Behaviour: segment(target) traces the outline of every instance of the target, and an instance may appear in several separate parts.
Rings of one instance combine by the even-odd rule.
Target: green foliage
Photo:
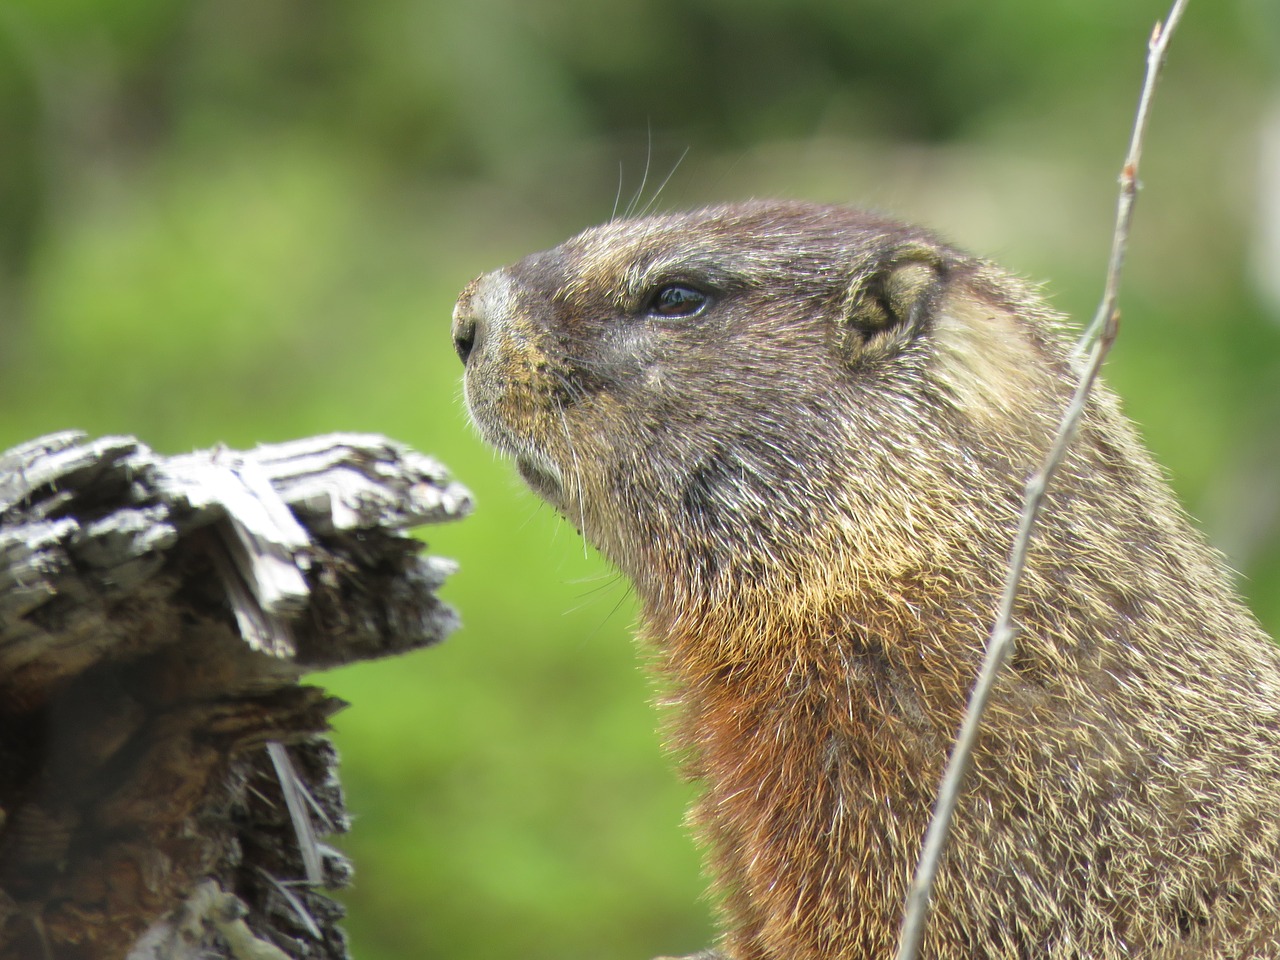
[[[339,3],[334,0],[218,0],[0,0],[0,447],[65,426],[134,433],[163,451],[347,429],[383,431],[440,457],[477,493],[479,512],[460,527],[428,531],[432,548],[463,563],[447,592],[467,626],[438,650],[319,678],[355,705],[336,720],[356,829],[345,841],[359,868],[350,923],[356,955],[371,960],[411,957],[637,957],[698,949],[711,934],[694,847],[679,822],[691,794],[661,754],[653,697],[627,637],[634,613],[626,588],[482,446],[465,423],[448,329],[453,296],[473,276],[609,216],[616,196],[644,205],[688,146],[659,206],[772,194],[867,203],[924,221],[1034,277],[1051,277],[1054,300],[1079,317],[1097,303],[1114,201],[1114,179],[1136,94],[1145,37],[1164,2],[892,3],[885,0],[618,0]],[[1245,586],[1272,629],[1280,626],[1280,542],[1275,493],[1280,461],[1280,334],[1249,279],[1254,140],[1280,24],[1264,2],[1193,3],[1158,102],[1124,303],[1125,325],[1110,375],[1186,498],[1248,575]]]

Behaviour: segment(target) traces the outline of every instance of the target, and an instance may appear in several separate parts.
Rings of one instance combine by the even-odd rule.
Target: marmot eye
[[[699,314],[710,304],[710,296],[689,286],[681,284],[669,284],[659,288],[649,300],[648,313],[665,318],[689,318]]]

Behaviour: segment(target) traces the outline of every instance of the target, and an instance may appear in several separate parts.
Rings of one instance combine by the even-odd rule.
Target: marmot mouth
[[[515,463],[517,470],[521,477],[534,493],[554,504],[559,504],[563,497],[563,478],[559,468],[540,454],[521,453],[516,456]]]

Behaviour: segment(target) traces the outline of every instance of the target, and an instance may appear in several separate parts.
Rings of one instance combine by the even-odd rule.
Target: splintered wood
[[[322,892],[347,882],[351,866],[317,837],[348,827],[326,721],[343,703],[297,681],[306,671],[408,651],[436,642],[457,626],[456,614],[434,595],[454,565],[423,554],[407,528],[461,518],[471,510],[470,496],[433,460],[375,435],[332,435],[238,452],[220,449],[164,458],[128,436],[89,440],[79,433],[48,436],[0,454],[0,960],[147,960],[347,958],[340,908]]]

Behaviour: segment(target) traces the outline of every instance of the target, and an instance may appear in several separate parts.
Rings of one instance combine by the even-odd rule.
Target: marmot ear
[[[930,315],[944,284],[944,261],[939,250],[922,244],[897,245],[852,277],[839,311],[838,350],[846,362],[853,364],[894,355],[914,338]]]

